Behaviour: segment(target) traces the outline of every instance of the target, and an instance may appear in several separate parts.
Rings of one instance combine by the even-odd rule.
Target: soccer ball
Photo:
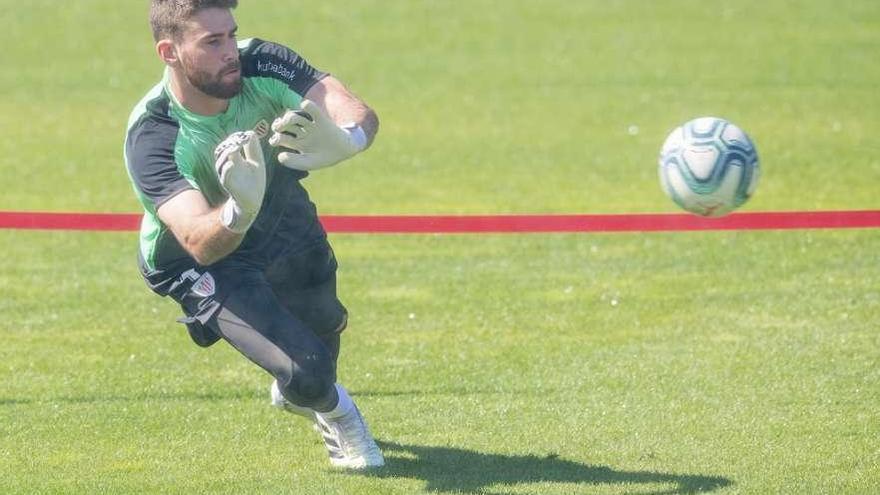
[[[666,194],[684,210],[704,217],[719,217],[731,212],[745,203],[753,193],[757,185],[760,173],[757,151],[749,136],[740,128],[724,119],[712,117],[702,117],[687,122],[670,133],[663,144],[659,159],[659,173],[661,185]]]

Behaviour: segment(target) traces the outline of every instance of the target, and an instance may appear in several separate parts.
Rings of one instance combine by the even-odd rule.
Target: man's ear
[[[172,40],[168,39],[162,39],[156,43],[156,50],[161,60],[170,66],[176,66],[179,62],[179,58],[177,49]]]

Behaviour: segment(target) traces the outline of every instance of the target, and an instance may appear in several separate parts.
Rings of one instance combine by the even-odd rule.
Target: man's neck
[[[170,74],[170,88],[181,105],[191,112],[201,115],[210,116],[216,115],[223,112],[228,108],[229,100],[216,98],[206,94],[197,88],[191,85],[185,77],[172,70]]]

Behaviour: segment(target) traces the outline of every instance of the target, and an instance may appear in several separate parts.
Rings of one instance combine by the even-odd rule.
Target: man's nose
[[[239,55],[238,50],[237,44],[236,44],[235,40],[230,40],[226,45],[226,49],[223,55],[223,61],[227,63],[237,59]]]

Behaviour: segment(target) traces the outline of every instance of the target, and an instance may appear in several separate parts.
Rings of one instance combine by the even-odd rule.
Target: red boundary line
[[[853,211],[811,211],[735,213],[721,218],[704,218],[689,214],[527,215],[357,215],[325,215],[320,218],[328,232],[345,233],[548,233],[579,232],[636,232],[726,230],[829,229],[852,228],[880,228],[880,210],[857,210]],[[91,213],[64,213],[0,211],[0,229],[73,230],[96,231],[138,231],[141,214]]]

